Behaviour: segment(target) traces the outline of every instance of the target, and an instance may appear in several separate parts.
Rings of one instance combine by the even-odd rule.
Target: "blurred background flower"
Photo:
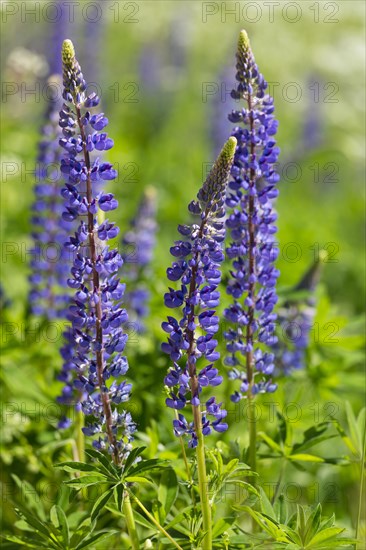
[[[158,350],[163,337],[159,322],[166,316],[162,298],[166,288],[165,268],[170,262],[169,251],[178,223],[187,223],[185,205],[196,195],[197,181],[203,181],[227,126],[226,117],[232,108],[227,102],[220,102],[218,82],[224,79],[232,87],[224,68],[231,67],[238,33],[244,27],[255,45],[255,58],[270,87],[280,124],[277,136],[281,150],[279,196],[277,201],[279,256],[275,266],[280,270],[279,289],[281,305],[323,248],[328,253],[317,292],[314,330],[310,333],[306,367],[297,370],[279,384],[278,392],[266,396],[266,402],[283,407],[295,401],[303,413],[294,428],[305,429],[318,413],[319,422],[333,409],[343,422],[345,400],[350,399],[356,411],[364,404],[362,372],[364,336],[363,304],[364,268],[364,89],[364,3],[357,1],[322,3],[298,2],[298,22],[291,8],[273,3],[273,23],[270,19],[269,7],[258,3],[232,3],[237,13],[229,14],[226,2],[214,3],[214,13],[206,13],[210,3],[165,0],[135,1],[127,11],[121,3],[101,3],[100,27],[84,34],[90,22],[75,3],[75,21],[68,21],[68,33],[80,54],[81,65],[97,52],[91,37],[96,29],[102,54],[93,74],[86,77],[100,82],[101,108],[110,118],[109,130],[116,144],[107,159],[116,163],[119,175],[113,187],[121,207],[108,217],[119,224],[123,236],[145,188],[153,182],[158,188],[157,241],[151,265],[153,276],[149,279],[150,313],[145,319],[146,332],[128,340],[127,353],[139,372],[130,406],[141,432],[157,419],[160,441],[171,443],[171,422],[166,414],[162,386],[170,359]],[[2,86],[2,134],[7,137],[1,143],[3,264],[2,279],[4,296],[11,305],[3,313],[2,360],[3,402],[24,403],[28,411],[54,402],[62,387],[53,381],[62,361],[54,352],[61,346],[63,327],[52,325],[54,332],[28,323],[27,310],[29,252],[32,248],[29,214],[33,198],[34,169],[41,122],[47,100],[45,88],[54,23],[41,14],[46,2],[36,3],[41,11],[39,21],[28,12],[22,19],[22,7],[12,16],[8,9],[12,2],[1,5],[3,19],[1,56]],[[313,504],[314,475],[322,487],[334,482],[343,496],[330,503],[324,488],[324,507],[349,526],[354,518],[358,479],[350,469],[327,464],[318,471],[291,471],[285,481],[299,483],[303,488],[302,498]],[[27,422],[35,415],[27,411],[21,431],[11,433],[15,440],[5,445],[4,454],[13,471],[21,473],[32,465],[42,469],[41,455],[28,461],[29,449],[53,443],[58,418]],[[228,403],[228,434],[220,434],[221,444],[233,447],[236,437],[242,445],[246,436]],[[327,455],[344,454],[348,451],[334,439]],[[227,380],[219,387],[226,405],[233,388]],[[263,480],[273,482],[275,471],[268,461]],[[275,428],[267,419],[265,406],[260,420],[267,431]],[[222,357],[225,347],[222,328],[217,336]],[[223,309],[230,302],[222,292]],[[10,471],[5,470],[4,482],[10,481]],[[4,521],[12,522],[15,518],[9,512]]]

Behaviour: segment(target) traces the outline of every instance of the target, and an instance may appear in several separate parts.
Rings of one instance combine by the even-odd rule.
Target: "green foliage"
[[[40,496],[31,485],[26,484],[27,506],[18,506],[14,509],[19,519],[15,526],[23,534],[17,535],[4,534],[3,538],[9,543],[8,548],[16,548],[20,545],[29,548],[38,548],[72,550],[81,550],[85,548],[95,547],[95,544],[115,535],[116,530],[96,530],[96,522],[94,517],[88,517],[85,513],[69,519],[60,505],[53,505],[50,510],[48,519],[42,506]],[[22,484],[18,477],[14,479],[18,485]]]
[[[87,474],[64,482],[73,489],[78,490],[90,487],[103,487],[103,492],[96,501],[91,511],[91,519],[95,520],[113,495],[118,511],[122,511],[122,507],[125,494],[131,484],[136,483],[143,484],[152,482],[145,476],[155,469],[164,467],[163,461],[156,459],[151,459],[136,461],[143,452],[146,447],[140,447],[132,450],[129,454],[123,466],[117,466],[103,454],[96,450],[87,450],[86,453],[94,461],[90,463],[86,463],[74,461],[56,464],[55,467],[60,468],[68,472],[81,472]]]
[[[366,419],[366,408],[363,408],[359,413],[357,419],[348,400],[345,405],[346,409],[347,428],[345,430],[338,421],[335,421],[335,425],[338,432],[351,454],[351,460],[358,462],[365,456],[365,441]]]
[[[264,531],[269,535],[269,539],[266,543],[275,543],[275,548],[285,548],[288,550],[330,550],[337,547],[343,547],[350,548],[356,541],[352,539],[339,536],[344,532],[344,528],[339,528],[334,526],[334,517],[328,518],[322,518],[322,512],[320,504],[313,508],[306,508],[302,506],[298,506],[296,512],[290,516],[288,520],[282,523],[276,518],[275,510],[270,506],[268,500],[262,506],[262,512],[256,511],[248,507],[243,507],[253,518]]]
[[[2,261],[2,277],[6,299],[1,302],[2,402],[2,435],[0,447],[3,499],[3,548],[56,548],[131,549],[122,505],[127,490],[145,504],[147,511],[186,550],[199,547],[201,526],[194,455],[188,450],[189,477],[178,440],[172,436],[171,417],[165,406],[162,388],[168,361],[159,351],[162,336],[159,323],[167,316],[161,297],[166,288],[165,269],[170,262],[169,251],[177,223],[186,223],[181,205],[190,202],[203,178],[203,162],[210,164],[214,157],[210,135],[211,120],[224,120],[226,113],[213,113],[213,100],[219,99],[225,111],[228,83],[218,82],[222,68],[232,62],[238,26],[229,12],[223,24],[222,11],[203,20],[201,6],[192,2],[137,2],[139,24],[124,23],[128,10],[120,9],[118,23],[113,10],[104,11],[102,106],[110,120],[110,133],[116,145],[111,154],[121,176],[114,190],[121,205],[114,219],[124,231],[147,183],[157,184],[159,233],[150,282],[152,295],[146,333],[130,339],[127,350],[134,387],[131,411],[138,424],[137,444],[148,448],[134,450],[123,471],[117,469],[106,456],[88,449],[86,463],[77,462],[74,429],[61,433],[56,428],[61,409],[54,403],[62,385],[55,379],[62,363],[59,354],[63,324],[57,325],[59,337],[53,337],[55,326],[30,318],[27,302],[30,217],[36,144],[44,97],[24,101],[23,90],[35,90],[38,82],[27,61],[14,68],[8,59],[23,46],[33,55],[44,49],[43,41],[50,25],[20,18],[21,9],[3,25],[3,79],[20,90],[5,99],[1,124],[7,138],[2,145],[3,166],[26,167],[26,173],[5,174],[2,201],[2,226],[5,244],[17,249]],[[321,3],[302,3],[299,23],[287,23],[281,7],[275,7],[274,22],[269,24],[265,6],[259,21],[247,25],[261,70],[274,87],[282,157],[280,195],[278,200],[281,300],[292,298],[288,291],[308,267],[321,247],[334,255],[323,266],[322,281],[317,294],[317,310],[304,369],[279,380],[279,390],[272,396],[258,396],[258,475],[244,466],[248,427],[245,411],[230,404],[231,383],[227,379],[218,396],[228,407],[229,431],[210,443],[209,461],[210,496],[215,511],[214,548],[231,550],[252,549],[351,547],[343,532],[363,534],[358,505],[364,465],[365,408],[363,363],[364,359],[363,274],[363,121],[359,68],[363,66],[364,49],[360,41],[364,12],[362,2],[338,2],[337,24],[330,23],[332,6]],[[138,60],[148,40],[162,59],[161,89],[150,97],[138,72]],[[142,549],[171,550],[172,544],[131,497]],[[305,118],[316,111],[324,141],[307,150],[301,144]],[[170,59],[172,34],[179,37],[179,47],[184,46],[185,65],[177,69]],[[286,102],[285,86],[294,81],[301,89],[300,101]],[[202,95],[204,83],[218,84],[218,91],[205,99]],[[129,84],[138,85],[137,103],[128,102]],[[300,252],[294,262],[285,254],[289,242]],[[295,421],[285,411],[294,402],[301,413]],[[325,101],[331,85],[339,86],[334,103]],[[292,500],[285,488],[295,485],[300,490]],[[290,167],[294,165],[300,177],[291,179]],[[319,84],[311,89],[307,83],[310,77]],[[320,98],[314,102],[314,89],[319,88]],[[276,412],[273,418],[267,413],[272,404]],[[336,488],[331,500],[326,487]],[[219,333],[221,352],[226,343]],[[299,62],[306,50],[306,63]]]
[[[323,422],[317,425],[312,426],[304,431],[302,441],[298,443],[293,443],[293,433],[289,426],[289,424],[281,413],[277,411],[278,427],[277,437],[273,439],[264,432],[260,432],[258,436],[272,452],[260,455],[264,457],[279,458],[288,462],[299,469],[303,469],[302,462],[319,463],[345,463],[345,460],[340,458],[326,458],[305,452],[322,442],[330,440],[338,436],[336,433],[328,433],[332,426],[332,422]]]

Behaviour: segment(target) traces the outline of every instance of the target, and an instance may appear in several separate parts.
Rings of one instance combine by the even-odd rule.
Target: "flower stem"
[[[257,433],[256,422],[256,411],[253,396],[248,398],[248,410],[249,432],[249,442],[248,459],[248,463],[250,467],[253,471],[256,471],[256,437]],[[251,483],[254,484],[252,479]]]
[[[281,461],[281,466],[279,475],[275,490],[275,491],[271,500],[271,504],[273,505],[276,501],[279,493],[280,492],[281,484],[283,477],[286,465],[286,461],[282,460],[284,461]]]
[[[202,550],[211,550],[212,546],[212,525],[211,510],[208,495],[208,487],[205,456],[204,439],[202,432],[202,417],[200,405],[192,405],[193,416],[194,420],[194,427],[198,443],[196,449],[199,491],[201,506],[203,529],[205,533],[202,542]],[[189,343],[189,347],[187,351],[188,363],[188,368],[190,379],[190,383],[192,398],[199,395],[198,386],[198,381],[195,362],[190,359],[194,356],[195,348],[195,331],[186,328],[186,339]],[[187,303],[189,303],[195,292],[196,288],[197,267],[199,254],[197,252],[194,259],[195,263],[192,270],[189,292]],[[206,208],[199,230],[199,239],[203,237],[204,228],[208,218],[209,213],[209,209]],[[188,315],[187,328],[195,319],[195,309],[192,304]]]
[[[198,431],[196,427],[198,442],[196,449],[198,476],[199,490],[202,514],[203,528],[205,534],[202,540],[202,550],[212,550],[212,523],[210,501],[209,503],[208,485],[206,469],[204,439],[201,428]],[[199,415],[201,416],[200,410]]]
[[[126,524],[131,543],[132,550],[139,550],[140,546],[137,531],[130,499],[128,494],[126,492],[123,503],[123,511],[125,515]]]
[[[255,282],[249,282],[248,297],[250,297],[253,303],[248,308],[248,321],[246,333],[246,343],[248,347],[246,355],[246,359],[247,381],[249,386],[247,394],[248,398],[249,443],[248,462],[252,470],[256,471],[256,418],[253,393],[254,377],[253,335],[253,328],[255,305],[255,293],[256,287]],[[255,246],[256,246],[254,216],[255,212],[254,201],[252,194],[249,198],[248,224],[249,242],[249,277],[256,275]],[[254,135],[254,120],[252,108],[252,99],[250,94],[248,94],[248,110],[250,114],[250,133]],[[250,170],[250,188],[255,187],[255,171],[252,167]],[[252,139],[250,147],[250,153],[252,159],[255,155],[255,145]]]
[[[181,546],[177,543],[174,540],[169,534],[159,523],[154,517],[145,507],[141,502],[134,494],[129,491],[128,490],[129,495],[133,498],[136,503],[140,508],[146,515],[155,526],[171,541],[175,548],[179,550],[183,550]]]
[[[105,427],[109,443],[113,451],[112,459],[117,466],[120,462],[116,439],[112,429],[112,411],[109,397],[107,392],[103,391],[104,382],[103,375],[105,365],[102,320],[103,313],[102,309],[100,281],[99,274],[96,268],[97,254],[94,230],[94,216],[89,210],[87,215],[88,237],[92,267],[92,273],[93,293],[99,298],[95,306],[95,327],[96,335],[95,339],[98,344],[98,348],[96,352],[96,366],[99,389],[105,417]],[[82,141],[83,153],[85,165],[87,170],[86,187],[86,196],[88,204],[92,203],[93,196],[92,194],[91,165],[89,153],[86,147],[86,138],[84,128],[81,119],[81,112],[75,94],[73,97],[76,111],[77,121]]]
[[[190,484],[191,490],[191,496],[192,502],[194,509],[196,506],[196,499],[194,490],[193,485],[193,481],[190,466],[188,462],[183,439],[181,435],[179,438],[182,454],[186,469],[188,482]],[[175,414],[176,418],[178,418],[178,414],[176,410],[175,409]]]
[[[84,416],[82,410],[78,410],[76,413],[75,434],[76,444],[78,456],[78,461],[85,462],[85,442],[84,435],[82,431],[84,424]]]
[[[360,476],[360,484],[359,495],[358,510],[356,528],[355,535],[356,539],[358,538],[361,520],[362,506],[363,498],[362,500],[363,494],[364,478],[365,462],[365,458],[366,436],[366,422],[365,424],[363,433],[362,444],[361,458],[360,469],[361,467]],[[356,541],[355,548],[357,550],[358,544]]]

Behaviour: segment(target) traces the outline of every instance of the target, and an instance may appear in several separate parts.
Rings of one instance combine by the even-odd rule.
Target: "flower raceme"
[[[170,250],[175,260],[167,272],[168,279],[173,282],[181,282],[176,291],[171,287],[164,297],[165,304],[168,308],[180,310],[176,317],[170,316],[161,326],[168,335],[168,341],[162,344],[163,351],[169,355],[173,364],[164,380],[170,395],[166,400],[167,406],[180,411],[190,402],[193,409],[194,422],[188,422],[182,413],[173,422],[175,436],[190,435],[189,447],[196,447],[198,442],[198,431],[205,435],[210,434],[212,429],[222,433],[228,427],[224,419],[227,414],[216,401],[216,397],[211,397],[204,403],[204,410],[201,410],[202,390],[208,386],[217,387],[222,381],[215,364],[220,354],[216,351],[217,341],[214,336],[219,327],[219,320],[214,308],[218,307],[220,294],[217,289],[221,279],[220,265],[224,258],[222,244],[225,238],[224,207],[226,189],[237,140],[232,136],[223,148],[217,160],[197,196],[198,200],[190,202],[188,210],[198,221],[189,225],[179,225],[178,230],[183,238],[177,241]],[[198,361],[202,365],[198,370]]]
[[[92,114],[90,110],[98,105],[99,99],[95,93],[86,95],[86,86],[71,40],[64,40],[62,52],[63,65],[64,103],[60,112],[60,124],[63,135],[59,143],[66,152],[61,162],[61,171],[67,182],[62,191],[65,206],[63,216],[66,221],[77,220],[78,226],[74,235],[70,237],[65,246],[73,252],[74,258],[68,285],[76,291],[70,307],[68,317],[72,325],[69,341],[69,355],[65,354],[66,359],[63,372],[66,388],[63,394],[67,401],[73,393],[79,395],[80,407],[88,419],[82,432],[89,436],[99,436],[92,443],[98,449],[107,449],[118,465],[129,450],[135,428],[130,413],[119,410],[119,405],[130,398],[131,384],[122,378],[128,370],[127,360],[123,353],[128,339],[122,328],[128,317],[126,310],[121,307],[125,287],[116,275],[123,262],[117,250],[109,247],[106,243],[117,235],[119,230],[114,223],[107,220],[98,223],[98,213],[112,211],[119,205],[112,193],[103,191],[95,192],[96,183],[115,179],[117,174],[110,163],[100,161],[95,153],[110,149],[114,144],[104,130],[109,121],[102,113]]]
[[[287,375],[293,371],[303,368],[305,364],[306,351],[309,345],[310,334],[316,312],[316,299],[315,292],[320,279],[321,271],[321,262],[326,261],[327,253],[325,250],[321,250],[317,259],[303,276],[296,286],[291,289],[291,298],[288,299],[279,310],[277,327],[278,325],[279,333],[278,341],[274,344],[273,349],[275,357],[276,369],[276,373]]]
[[[141,200],[136,214],[130,225],[130,229],[125,234],[122,240],[123,254],[122,254],[125,264],[125,275],[130,284],[130,289],[125,296],[125,301],[128,305],[129,311],[133,313],[137,326],[139,332],[144,329],[144,319],[148,314],[148,308],[149,292],[146,283],[150,263],[151,263],[154,249],[156,232],[157,228],[156,217],[157,204],[156,203],[156,191],[154,187],[148,187],[145,191]]]
[[[275,170],[279,149],[274,138],[278,124],[274,117],[273,98],[265,94],[267,85],[255,62],[246,32],[242,31],[239,38],[237,56],[236,72],[237,87],[232,92],[232,98],[245,102],[242,109],[233,111],[229,116],[230,121],[238,124],[231,133],[238,140],[229,186],[230,192],[226,200],[227,212],[226,226],[230,233],[231,241],[225,252],[232,265],[227,291],[232,298],[232,303],[223,314],[230,325],[225,335],[228,354],[224,363],[231,368],[230,378],[240,381],[240,387],[231,398],[235,403],[244,397],[262,392],[274,392],[277,386],[270,380],[274,367],[274,355],[266,350],[277,341],[274,335],[276,315],[272,312],[277,301],[276,282],[280,272],[273,266],[278,254],[274,238],[276,231],[276,214],[273,209],[273,200],[279,195],[276,187],[279,177]]]
[[[60,218],[63,208],[59,187],[59,166],[62,150],[58,142],[60,131],[58,124],[58,112],[60,108],[60,103],[57,92],[59,87],[58,75],[53,75],[48,81],[51,91],[51,95],[48,101],[44,125],[41,130],[42,137],[38,147],[38,154],[36,172],[37,182],[34,187],[34,202],[32,208],[32,237],[34,242],[30,264],[32,272],[29,278],[31,286],[29,294],[29,300],[32,312],[48,319],[64,317],[69,303],[69,297],[65,291],[66,282],[69,269],[68,262],[68,252],[64,247],[64,243],[70,231],[71,223]]]

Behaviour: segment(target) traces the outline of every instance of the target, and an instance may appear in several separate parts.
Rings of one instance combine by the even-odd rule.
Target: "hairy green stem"
[[[248,410],[249,432],[249,440],[248,461],[249,467],[250,465],[251,470],[256,471],[256,440],[257,436],[256,417],[256,410],[254,400],[252,395],[248,400]],[[251,484],[254,484],[253,479]]]
[[[360,484],[359,495],[358,510],[356,528],[355,535],[356,539],[358,538],[361,520],[363,497],[364,476],[365,464],[365,458],[366,436],[366,422],[365,424],[363,434],[362,442],[361,461],[360,466],[361,470],[360,475]],[[356,541],[355,548],[357,550],[358,544]]]
[[[81,431],[84,426],[84,413],[79,409],[76,413],[75,434],[76,444],[78,456],[78,461],[85,462],[85,442],[84,433]]]
[[[96,370],[100,394],[105,418],[105,429],[112,451],[112,457],[115,464],[119,466],[120,460],[116,438],[112,428],[113,421],[111,405],[108,393],[104,392],[102,388],[104,384],[103,373],[105,366],[105,359],[103,335],[102,322],[103,313],[101,297],[101,286],[99,273],[96,268],[97,258],[97,250],[94,226],[94,216],[89,210],[87,216],[88,238],[92,268],[91,280],[93,287],[93,293],[100,299],[96,302],[95,309],[95,337],[98,347],[95,353],[96,366]],[[91,173],[91,162],[89,153],[86,144],[87,143],[80,107],[77,101],[76,93],[73,93],[73,100],[77,118],[77,122],[81,137],[85,166],[87,171],[86,184],[86,197],[88,204],[91,204],[93,199]]]
[[[198,440],[198,444],[196,448],[198,474],[199,490],[201,506],[203,526],[203,529],[205,533],[202,543],[202,550],[212,550],[212,524],[211,509],[209,499],[208,485],[206,469],[204,438],[202,432],[201,425],[199,429],[196,428],[196,432]],[[201,414],[199,411],[200,422],[201,424]]]
[[[130,537],[131,545],[132,550],[139,550],[140,546],[139,545],[139,540],[138,536],[132,508],[130,499],[129,494],[125,493],[123,504],[123,511],[125,515],[125,519],[129,536]]]
[[[286,461],[282,459],[281,464],[280,471],[278,479],[276,486],[275,491],[271,500],[271,503],[274,504],[278,496],[280,490],[281,484],[283,477],[286,465]]]
[[[204,535],[202,541],[202,550],[212,550],[212,523],[211,510],[208,495],[208,486],[206,468],[204,440],[202,432],[202,417],[200,405],[192,405],[192,409],[194,422],[194,427],[198,442],[196,449],[199,491],[201,506],[202,520]],[[192,398],[199,395],[199,388],[195,362],[190,359],[194,356],[196,343],[195,340],[195,331],[187,328],[186,331],[186,339],[189,343],[189,347],[187,351],[188,363],[188,368],[190,379],[190,383]],[[198,266],[199,251],[194,258],[195,264],[192,268],[191,278],[187,303],[193,297],[196,287],[196,281]],[[198,239],[202,238],[204,230],[209,214],[209,208],[206,208],[199,230]],[[187,321],[187,327],[195,321],[195,309],[192,305]]]
[[[194,509],[196,506],[196,498],[193,486],[193,480],[189,463],[187,457],[184,444],[183,437],[179,435],[180,447],[181,445],[182,454],[186,469],[188,482],[190,486],[191,490],[191,496]],[[175,411],[175,416],[177,420],[178,418],[178,414],[176,410]]]
[[[252,470],[256,471],[256,413],[254,403],[253,389],[254,381],[254,360],[253,347],[254,343],[253,326],[255,311],[255,305],[248,306],[248,322],[246,330],[246,344],[251,348],[246,354],[246,361],[247,381],[249,386],[247,394],[248,398],[249,443],[248,462]],[[249,200],[248,222],[249,244],[248,258],[249,264],[249,277],[256,274],[256,264],[254,250],[256,245],[254,215],[255,211],[254,197],[250,195]],[[249,92],[247,101],[248,103],[248,110],[250,114],[250,133],[254,134],[254,120],[251,95]],[[256,299],[256,286],[255,282],[249,282],[248,294],[254,303]],[[254,188],[256,184],[256,176],[255,171],[252,167],[250,170],[250,187]],[[255,145],[252,139],[250,147],[250,152],[252,159],[255,155]]]
[[[183,550],[181,546],[177,543],[174,540],[169,534],[159,523],[154,517],[145,507],[141,502],[132,492],[128,491],[128,493],[130,496],[136,503],[154,525],[171,541],[175,548],[179,550]]]

